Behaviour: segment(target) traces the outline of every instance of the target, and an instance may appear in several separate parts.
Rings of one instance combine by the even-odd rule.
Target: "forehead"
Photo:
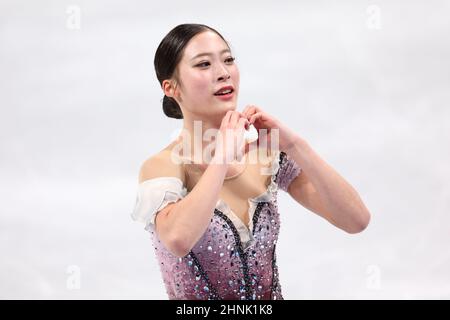
[[[205,31],[193,37],[189,42],[185,48],[183,60],[189,61],[195,56],[201,53],[211,53],[216,54],[225,49],[228,49],[228,47],[221,37],[214,32],[210,31]]]

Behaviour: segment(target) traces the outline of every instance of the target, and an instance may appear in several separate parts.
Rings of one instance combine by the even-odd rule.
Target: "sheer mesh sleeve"
[[[135,206],[131,216],[133,220],[141,222],[145,224],[145,229],[147,230],[155,224],[155,220],[157,213],[170,203],[176,202],[186,196],[187,191],[180,179],[175,177],[159,177],[144,181],[138,185],[138,189]]]
[[[290,184],[294,179],[294,178],[298,176],[302,170],[296,162],[288,156],[285,152],[281,151],[279,154],[279,168],[275,180],[277,183],[279,188],[287,192]]]

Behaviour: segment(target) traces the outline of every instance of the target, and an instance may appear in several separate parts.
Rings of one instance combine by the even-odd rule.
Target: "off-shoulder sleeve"
[[[131,216],[133,220],[141,222],[145,224],[145,229],[147,230],[154,225],[157,213],[170,203],[173,203],[186,196],[187,191],[180,179],[175,177],[159,177],[144,181],[138,185],[138,189],[137,193],[135,206]]]
[[[285,152],[281,151],[279,154],[279,168],[276,174],[275,180],[277,183],[278,187],[287,192],[290,184],[294,179],[294,178],[298,176],[302,170],[296,162],[288,156]]]

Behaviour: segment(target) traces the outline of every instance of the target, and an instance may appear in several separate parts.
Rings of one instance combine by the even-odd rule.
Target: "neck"
[[[205,161],[209,161],[214,154],[214,144],[213,142],[216,137],[222,121],[222,114],[214,118],[210,117],[206,119],[199,116],[190,115],[184,118],[184,122],[182,135],[183,147],[183,157],[191,159],[196,163],[204,163]]]

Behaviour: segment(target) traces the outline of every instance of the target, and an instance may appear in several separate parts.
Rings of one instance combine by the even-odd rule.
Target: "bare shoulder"
[[[173,160],[171,153],[173,148],[167,147],[156,154],[150,157],[143,162],[140,168],[139,175],[139,183],[151,179],[161,177],[178,177],[185,185],[185,173],[182,164],[178,162]]]

